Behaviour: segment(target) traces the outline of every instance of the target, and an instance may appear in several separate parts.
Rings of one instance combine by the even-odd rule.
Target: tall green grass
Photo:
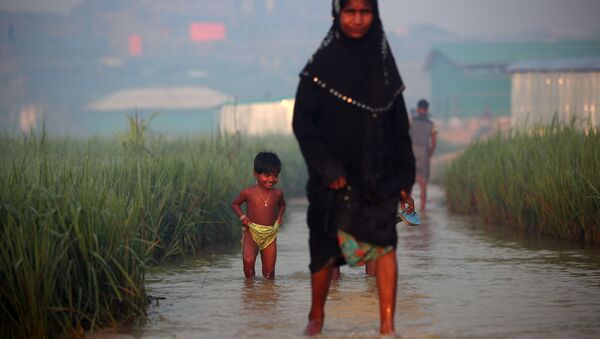
[[[229,208],[230,201],[244,186],[253,184],[252,161],[257,151],[268,149],[278,152],[284,164],[280,186],[287,195],[302,194],[306,176],[300,154],[292,137],[203,136],[170,138],[137,132],[118,138],[52,138],[44,134],[14,137],[0,136],[0,235],[0,336],[4,338],[34,338],[80,336],[84,330],[117,325],[143,318],[147,302],[143,279],[148,267],[169,259],[198,253],[207,249],[236,245],[240,237],[240,227]]]
[[[446,195],[450,209],[459,212],[476,212],[487,222],[516,228],[522,231],[548,235],[563,239],[600,243],[600,133],[597,129],[581,128],[574,123],[563,125],[557,123],[530,131],[514,132],[507,138],[499,136],[470,146],[449,167],[446,173]]]

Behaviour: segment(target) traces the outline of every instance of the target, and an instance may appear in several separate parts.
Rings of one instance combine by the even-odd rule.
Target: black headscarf
[[[375,112],[390,109],[397,95],[401,93],[404,88],[402,80],[398,71],[386,37],[383,28],[379,13],[377,0],[370,0],[373,12],[373,23],[368,33],[362,39],[353,39],[348,37],[340,30],[339,21],[341,10],[346,4],[348,0],[332,0],[332,7],[333,23],[328,33],[322,42],[320,47],[311,58],[301,73],[301,75],[309,78],[318,83],[333,95],[350,104]]]

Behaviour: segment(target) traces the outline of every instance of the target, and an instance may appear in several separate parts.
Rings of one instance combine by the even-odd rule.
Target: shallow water
[[[443,191],[432,185],[430,211],[422,217],[423,223],[419,228],[399,224],[398,262],[399,268],[396,325],[398,334],[405,338],[600,338],[600,249],[501,233],[487,228],[473,218],[449,214],[443,203]],[[252,337],[301,338],[310,302],[307,235],[305,220],[306,205],[298,203],[288,206],[284,226],[279,236],[275,281],[261,279],[247,280],[243,277],[240,249],[201,258],[174,265],[163,266],[148,275],[148,294],[166,298],[149,307],[148,324],[119,330],[115,333],[102,332],[89,337],[184,338],[248,338]],[[333,283],[326,308],[326,321],[321,338],[338,337],[366,338],[378,337],[378,312],[375,279],[364,275],[364,269],[344,266],[341,281]],[[257,270],[259,274],[261,265],[258,259]]]

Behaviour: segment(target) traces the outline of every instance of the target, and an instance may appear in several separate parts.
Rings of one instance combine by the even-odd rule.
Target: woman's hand
[[[406,211],[407,214],[413,213],[414,209],[414,201],[406,191],[402,190],[401,191],[401,208]]]
[[[347,181],[345,176],[340,176],[340,177],[336,179],[332,182],[329,184],[329,188],[333,189],[334,190],[338,190],[343,188],[347,185]]]

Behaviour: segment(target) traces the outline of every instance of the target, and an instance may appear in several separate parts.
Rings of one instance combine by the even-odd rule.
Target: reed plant
[[[274,136],[255,138],[239,135],[168,137],[142,132],[130,123],[131,136],[122,135],[117,138],[86,138],[50,137],[43,133],[24,136],[0,136],[0,232],[0,336],[4,338],[35,338],[81,336],[85,330],[111,326],[142,319],[148,302],[144,284],[145,273],[150,265],[156,265],[166,260],[197,254],[208,249],[236,245],[240,238],[239,222],[230,211],[229,205],[233,197],[245,186],[253,183],[252,161],[257,151],[268,149],[277,152],[285,164],[280,187],[289,194],[302,193],[306,175],[294,138]]]
[[[445,181],[447,202],[452,211],[478,213],[485,222],[513,227],[521,231],[548,235],[563,239],[600,243],[600,130],[576,123],[562,124],[555,121],[551,125],[526,131],[512,131],[508,138],[499,135],[486,141],[476,143],[467,148],[447,169]]]
[[[51,155],[63,152],[62,143],[53,144],[48,140],[31,137],[16,140],[2,139],[2,145],[7,152],[3,154],[0,170],[0,230],[3,243],[0,247],[0,304],[2,337],[35,338],[51,337],[68,334],[81,334],[83,329],[109,325],[128,320],[142,313],[145,307],[143,245],[136,236],[136,222],[133,215],[129,214],[127,201],[108,186],[101,185],[107,179],[99,174],[90,158],[58,157]]]

